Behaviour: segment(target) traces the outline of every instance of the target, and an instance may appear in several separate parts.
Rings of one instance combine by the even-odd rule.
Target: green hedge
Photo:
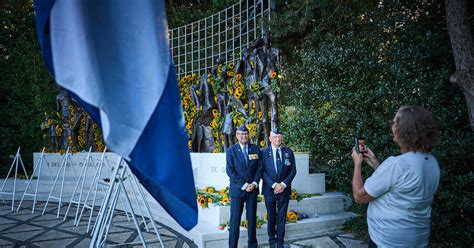
[[[353,167],[350,153],[355,137],[366,136],[368,145],[381,160],[398,153],[398,148],[394,145],[388,123],[393,117],[398,108],[403,105],[419,105],[430,109],[436,116],[442,132],[441,144],[433,153],[439,160],[442,173],[439,190],[433,203],[432,232],[431,238],[434,245],[462,246],[473,243],[473,198],[474,132],[469,129],[466,105],[462,92],[448,81],[454,70],[448,35],[445,28],[443,3],[395,5],[382,8],[363,8],[357,3],[335,4],[297,1],[278,13],[273,29],[277,40],[300,40],[290,44],[301,44],[289,46],[285,43],[275,43],[285,50],[287,64],[283,65],[287,80],[281,92],[287,92],[283,97],[282,125],[288,145],[296,150],[309,152],[320,170],[327,171],[327,189],[350,193]],[[365,219],[366,206],[356,204],[350,210],[362,215],[348,222],[346,227],[364,238],[368,237]],[[371,175],[371,170],[365,165],[364,179]]]
[[[46,140],[39,126],[43,120],[43,113],[55,111],[55,89],[54,84],[45,67],[39,51],[34,23],[34,16],[32,4],[28,1],[8,1],[0,5],[0,24],[0,70],[0,170],[0,175],[5,176],[10,166],[12,160],[7,157],[15,153],[19,145],[22,147],[21,152],[23,160],[29,171],[32,167],[32,153],[40,151]]]

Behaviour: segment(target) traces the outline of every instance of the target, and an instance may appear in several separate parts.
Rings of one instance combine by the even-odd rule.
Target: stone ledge
[[[309,237],[341,229],[346,220],[355,216],[355,214],[348,212],[342,212],[334,214],[329,214],[321,215],[316,218],[310,218],[301,220],[295,223],[287,223],[286,228],[286,237],[291,237],[291,239]],[[226,231],[218,230],[217,227],[209,229],[206,223],[200,221],[200,223],[194,230],[196,234],[200,233],[201,237],[196,239],[192,238],[199,247],[216,248],[228,247],[228,232]],[[257,238],[260,244],[268,243],[268,238],[265,224],[263,227],[257,230]],[[247,240],[247,229],[241,228],[240,232],[239,247],[245,247]]]
[[[288,210],[294,210],[299,213],[308,214],[306,215],[316,214],[320,215],[338,213],[344,211],[345,204],[344,195],[340,194],[323,194],[325,195],[301,199],[300,203],[295,200],[290,200],[289,206]],[[225,223],[230,219],[230,206],[211,206],[205,209],[199,208],[199,214],[200,220],[198,221],[205,220],[215,226]],[[263,219],[266,212],[265,202],[260,202],[257,206],[257,216]],[[245,208],[242,215],[245,216]]]

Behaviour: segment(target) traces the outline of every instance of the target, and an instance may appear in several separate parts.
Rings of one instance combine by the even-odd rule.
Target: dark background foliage
[[[473,243],[474,133],[469,127],[466,105],[461,90],[449,82],[449,76],[455,70],[446,26],[444,5],[443,1],[431,1],[378,5],[364,5],[356,1],[294,1],[289,5],[283,6],[272,21],[275,46],[282,48],[285,54],[284,72],[286,77],[282,98],[282,126],[285,131],[287,144],[297,150],[310,152],[316,169],[327,173],[326,181],[328,189],[350,193],[353,167],[350,153],[355,137],[365,135],[369,146],[381,160],[399,153],[398,148],[394,145],[388,123],[401,105],[419,105],[430,109],[437,118],[442,134],[440,145],[433,153],[439,159],[442,175],[439,190],[433,203],[432,228],[432,246],[465,246]],[[362,237],[367,237],[366,216],[366,205],[354,204],[350,210],[362,214],[347,223],[346,227]],[[371,175],[372,170],[365,166],[364,179]]]
[[[399,1],[379,7],[379,1],[315,1],[295,0],[291,1],[276,1],[276,9],[271,23],[274,45],[282,50],[284,59],[283,68],[286,77],[282,90],[281,118],[287,144],[298,151],[310,152],[314,169],[327,173],[327,189],[351,193],[352,164],[349,153],[355,136],[366,136],[370,147],[381,160],[399,152],[393,143],[388,123],[401,105],[420,105],[429,109],[436,115],[442,134],[441,144],[433,153],[439,159],[442,175],[439,189],[433,204],[431,246],[465,247],[474,244],[473,224],[474,190],[474,132],[469,129],[465,102],[461,91],[457,86],[450,84],[448,79],[454,68],[446,25],[444,2],[439,0],[427,1]],[[1,1],[0,6],[0,150],[0,175],[5,175],[12,161],[7,157],[16,151],[17,146],[22,146],[22,156],[30,170],[32,152],[39,151],[45,142],[44,132],[39,129],[45,112],[56,112],[55,96],[56,89],[42,61],[34,27],[34,12],[30,1]],[[235,2],[226,0],[200,1],[167,0],[170,29],[195,21]],[[368,235],[365,219],[366,205],[355,204],[348,210],[361,214],[347,223],[346,227],[362,237]],[[364,179],[373,172],[365,167]],[[469,14],[473,14],[473,4],[469,3]],[[471,28],[474,21],[470,18]]]
[[[55,86],[44,65],[39,49],[35,28],[33,7],[29,1],[6,1],[0,4],[0,103],[0,175],[6,175],[12,161],[8,156],[15,153],[18,147],[21,146],[21,154],[27,168],[32,169],[32,153],[41,149],[44,143],[43,132],[40,128],[44,112],[54,112],[56,108],[55,101]]]

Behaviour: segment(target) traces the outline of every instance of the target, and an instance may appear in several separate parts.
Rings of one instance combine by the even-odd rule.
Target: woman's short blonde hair
[[[398,143],[412,151],[430,152],[435,148],[438,143],[440,133],[437,126],[435,118],[431,112],[423,107],[415,106],[402,106],[398,111],[393,121],[393,132],[396,133]]]

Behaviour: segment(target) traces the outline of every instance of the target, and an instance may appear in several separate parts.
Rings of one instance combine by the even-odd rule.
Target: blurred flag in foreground
[[[195,196],[195,186],[187,141],[188,137],[184,127],[184,121],[175,72],[170,53],[166,15],[163,0],[142,0],[138,1],[112,0],[95,1],[91,0],[34,0],[35,7],[38,37],[45,61],[58,84],[67,90],[92,116],[101,126],[106,143],[114,152],[122,156],[129,162],[130,168],[143,185],[164,208],[184,229],[189,230],[197,224],[197,204]]]

